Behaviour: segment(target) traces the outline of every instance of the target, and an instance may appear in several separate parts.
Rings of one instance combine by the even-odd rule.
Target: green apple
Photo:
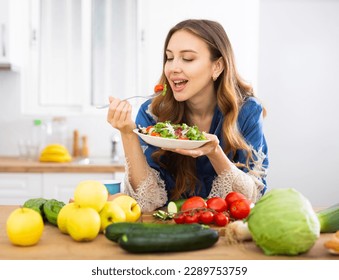
[[[99,233],[101,224],[100,217],[99,213],[95,209],[88,207],[80,207],[69,212],[67,220],[67,230],[70,236],[76,241],[90,241],[95,239]]]
[[[135,199],[127,195],[121,195],[119,196],[113,200],[113,203],[121,207],[121,209],[125,212],[126,218],[126,222],[135,222],[140,218],[141,214],[141,209],[139,205]]]
[[[112,201],[107,201],[104,207],[100,212],[101,226],[100,230],[103,232],[105,228],[109,225],[113,223],[121,222],[125,222],[126,220],[126,215],[123,209],[117,204]]]

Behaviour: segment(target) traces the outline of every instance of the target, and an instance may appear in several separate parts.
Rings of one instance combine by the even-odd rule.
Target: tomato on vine
[[[200,223],[205,224],[209,224],[213,223],[214,219],[214,214],[210,211],[202,211],[201,213],[200,211],[199,221]]]
[[[189,224],[194,223],[198,223],[199,221],[199,215],[200,217],[199,213],[195,212],[193,213],[192,213],[184,215],[184,219],[185,223]]]
[[[217,212],[214,216],[214,223],[218,226],[226,226],[229,222],[229,217],[225,215],[225,214],[221,212]]]
[[[175,223],[180,224],[184,224],[185,222],[185,215],[182,213],[178,213],[180,214],[176,214],[173,219],[174,219]]]

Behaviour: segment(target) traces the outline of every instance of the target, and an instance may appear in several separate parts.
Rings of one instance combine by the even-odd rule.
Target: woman
[[[163,72],[159,83],[168,85],[167,93],[145,102],[141,107],[134,122],[131,117],[131,105],[127,102],[111,97],[107,120],[112,126],[120,131],[126,160],[125,192],[137,200],[143,211],[151,211],[163,206],[171,200],[196,195],[206,198],[216,196],[225,197],[228,192],[235,191],[240,192],[253,202],[257,201],[266,190],[265,176],[268,165],[267,146],[262,129],[263,116],[265,112],[262,106],[254,96],[253,89],[242,80],[236,70],[234,56],[230,42],[222,26],[217,22],[206,20],[186,20],[179,23],[170,30],[165,41]],[[166,150],[147,145],[131,131],[138,126],[146,127],[161,121],[170,121],[174,123],[185,123],[189,125],[197,125],[200,131],[209,132],[205,134],[210,141],[201,147],[191,150],[176,149]]]

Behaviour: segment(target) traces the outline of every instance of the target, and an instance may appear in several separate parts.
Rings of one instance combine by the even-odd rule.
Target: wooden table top
[[[132,254],[125,251],[116,244],[107,239],[102,233],[94,240],[90,242],[77,242],[72,240],[70,236],[61,233],[58,228],[49,224],[45,224],[43,234],[38,244],[30,247],[21,247],[12,245],[9,240],[6,233],[6,221],[10,213],[19,206],[0,206],[0,259],[7,260],[66,260],[70,259],[77,260],[107,260],[111,259],[124,260],[218,260],[268,260],[279,259],[284,260],[317,259],[324,259],[339,260],[339,256],[329,254],[323,245],[325,241],[331,238],[333,234],[322,234],[316,243],[307,253],[292,257],[288,256],[267,256],[263,254],[262,250],[255,245],[254,242],[246,242],[229,245],[226,241],[225,237],[221,236],[218,241],[213,247],[202,250],[184,252],[141,254]],[[149,221],[153,219],[151,215],[143,215],[143,221]]]
[[[120,162],[110,162],[106,160],[98,160],[92,163],[88,164],[79,164],[79,161],[77,160],[67,163],[54,163],[52,162],[48,163],[36,161],[32,161],[21,159],[18,157],[0,157],[0,173],[19,173],[17,172],[42,173],[46,172],[51,173],[105,173],[124,172],[125,168],[124,163]]]

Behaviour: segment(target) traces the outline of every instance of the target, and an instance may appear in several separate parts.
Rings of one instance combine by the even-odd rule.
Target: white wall
[[[265,125],[266,134],[269,145],[271,167],[269,171],[268,182],[270,188],[293,187],[302,192],[317,207],[339,202],[339,186],[337,178],[339,163],[339,134],[338,115],[339,89],[337,81],[339,80],[339,1],[323,0],[273,0],[261,0],[260,19],[259,95],[267,106],[268,114]]]
[[[54,116],[52,112],[50,116],[36,114],[32,116],[25,116],[20,113],[20,73],[7,71],[0,71],[0,155],[11,156],[19,155],[18,141],[29,137],[31,125],[34,118],[40,118],[48,122]],[[71,149],[72,131],[77,128],[81,136],[88,135],[88,142],[91,156],[100,157],[109,157],[111,150],[111,137],[118,133],[106,121],[106,111],[104,110],[97,115],[67,116],[68,128],[68,148]],[[121,147],[119,147],[119,153],[122,155]]]
[[[179,22],[190,18],[215,20],[222,24],[232,44],[239,70],[246,79],[255,87],[257,83],[258,59],[259,7],[259,0],[171,0],[169,5],[164,6],[164,1],[154,0],[141,0],[142,4],[140,10],[142,15],[140,19],[140,26],[144,39],[140,46],[141,51],[139,67],[143,68],[147,64],[147,71],[142,71],[138,83],[142,95],[149,89],[154,87],[160,77],[162,66],[162,58],[164,42],[169,29]]]

